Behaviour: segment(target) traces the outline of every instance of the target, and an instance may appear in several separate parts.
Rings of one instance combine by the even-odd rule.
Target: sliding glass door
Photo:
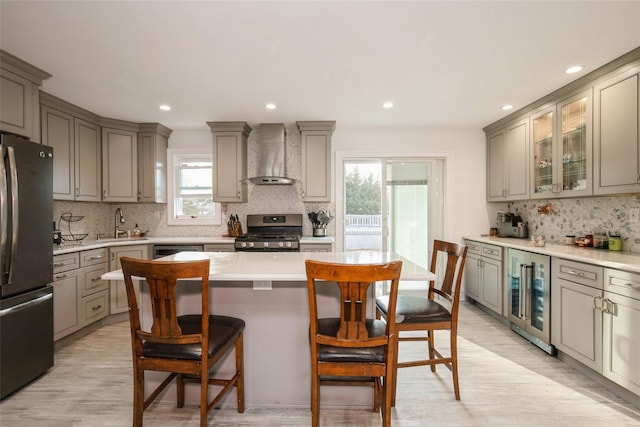
[[[345,160],[343,164],[344,182],[344,251],[367,250],[378,250],[395,252],[426,268],[429,262],[429,250],[434,238],[441,238],[443,231],[443,220],[442,186],[444,170],[444,160],[427,158],[406,159],[386,158],[362,158]]]

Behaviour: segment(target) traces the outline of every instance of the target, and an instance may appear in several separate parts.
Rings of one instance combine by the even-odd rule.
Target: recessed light
[[[265,108],[269,110],[273,110],[276,109],[276,105],[273,103],[267,103],[265,106]]]
[[[509,110],[513,109],[513,105],[507,104],[508,105],[503,105],[501,108],[501,109],[507,111],[505,110]]]
[[[165,111],[170,111],[171,109],[171,107],[169,105],[163,104],[159,106],[160,110]]]
[[[565,72],[567,74],[573,74],[578,72],[581,71],[584,67],[580,65],[575,65],[577,66],[572,66],[566,69]]]
[[[384,102],[382,106],[385,109],[389,109],[393,108],[394,105],[393,102],[386,101],[388,102]]]

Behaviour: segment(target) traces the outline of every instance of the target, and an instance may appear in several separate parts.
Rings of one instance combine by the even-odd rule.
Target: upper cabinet
[[[0,49],[0,130],[25,136],[36,142],[40,142],[39,97],[39,87],[44,79],[51,78],[50,74]]]
[[[138,140],[138,201],[142,202],[159,203],[166,203],[167,161],[167,156],[168,140],[172,130],[158,123],[144,123],[139,125]]]
[[[487,140],[487,200],[491,202],[528,199],[529,193],[528,189],[529,175],[529,117],[508,124],[503,128],[497,130],[488,135]]]
[[[640,86],[639,82],[640,66],[636,66],[596,85],[595,90],[594,159],[594,194],[640,193],[640,141],[638,131],[640,124],[640,111],[638,106],[640,101]]]
[[[516,112],[484,128],[487,138],[487,201],[492,202],[531,199],[636,193],[640,191],[640,47],[545,96]],[[529,155],[521,144],[526,138],[522,131],[527,127],[527,120],[531,123]],[[521,186],[523,177],[527,183],[527,191],[523,192]],[[526,165],[521,164],[524,155],[527,160]]]
[[[213,139],[213,195],[214,201],[224,203],[247,202],[247,141],[252,129],[246,122],[207,122],[211,130]]]
[[[336,121],[298,121],[297,125],[301,133],[302,155],[302,198],[304,202],[331,202],[331,140],[333,132],[335,128]]]
[[[592,195],[592,108],[592,94],[590,89],[569,97],[560,102],[553,107],[547,108],[533,115],[531,119],[532,123],[532,175],[531,198],[570,197]]]
[[[40,93],[41,110],[41,138],[42,144],[54,147],[53,180],[53,195],[55,200],[101,201],[101,132],[99,124],[99,117],[44,92]]]
[[[114,120],[102,120],[102,171],[103,195],[102,200],[106,202],[138,202],[138,124]]]

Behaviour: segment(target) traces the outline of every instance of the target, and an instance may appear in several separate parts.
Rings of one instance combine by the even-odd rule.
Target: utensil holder
[[[241,222],[237,222],[230,226],[228,228],[228,235],[231,237],[237,237],[243,234]]]
[[[322,237],[326,236],[326,228],[313,228],[313,236],[316,237]]]

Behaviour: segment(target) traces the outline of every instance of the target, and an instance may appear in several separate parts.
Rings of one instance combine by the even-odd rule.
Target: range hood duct
[[[286,154],[285,139],[286,133],[284,124],[280,123],[260,124],[259,140],[257,143],[257,156],[258,176],[249,178],[250,182],[257,185],[290,185],[295,183],[295,179],[286,177],[285,164],[286,166]]]

